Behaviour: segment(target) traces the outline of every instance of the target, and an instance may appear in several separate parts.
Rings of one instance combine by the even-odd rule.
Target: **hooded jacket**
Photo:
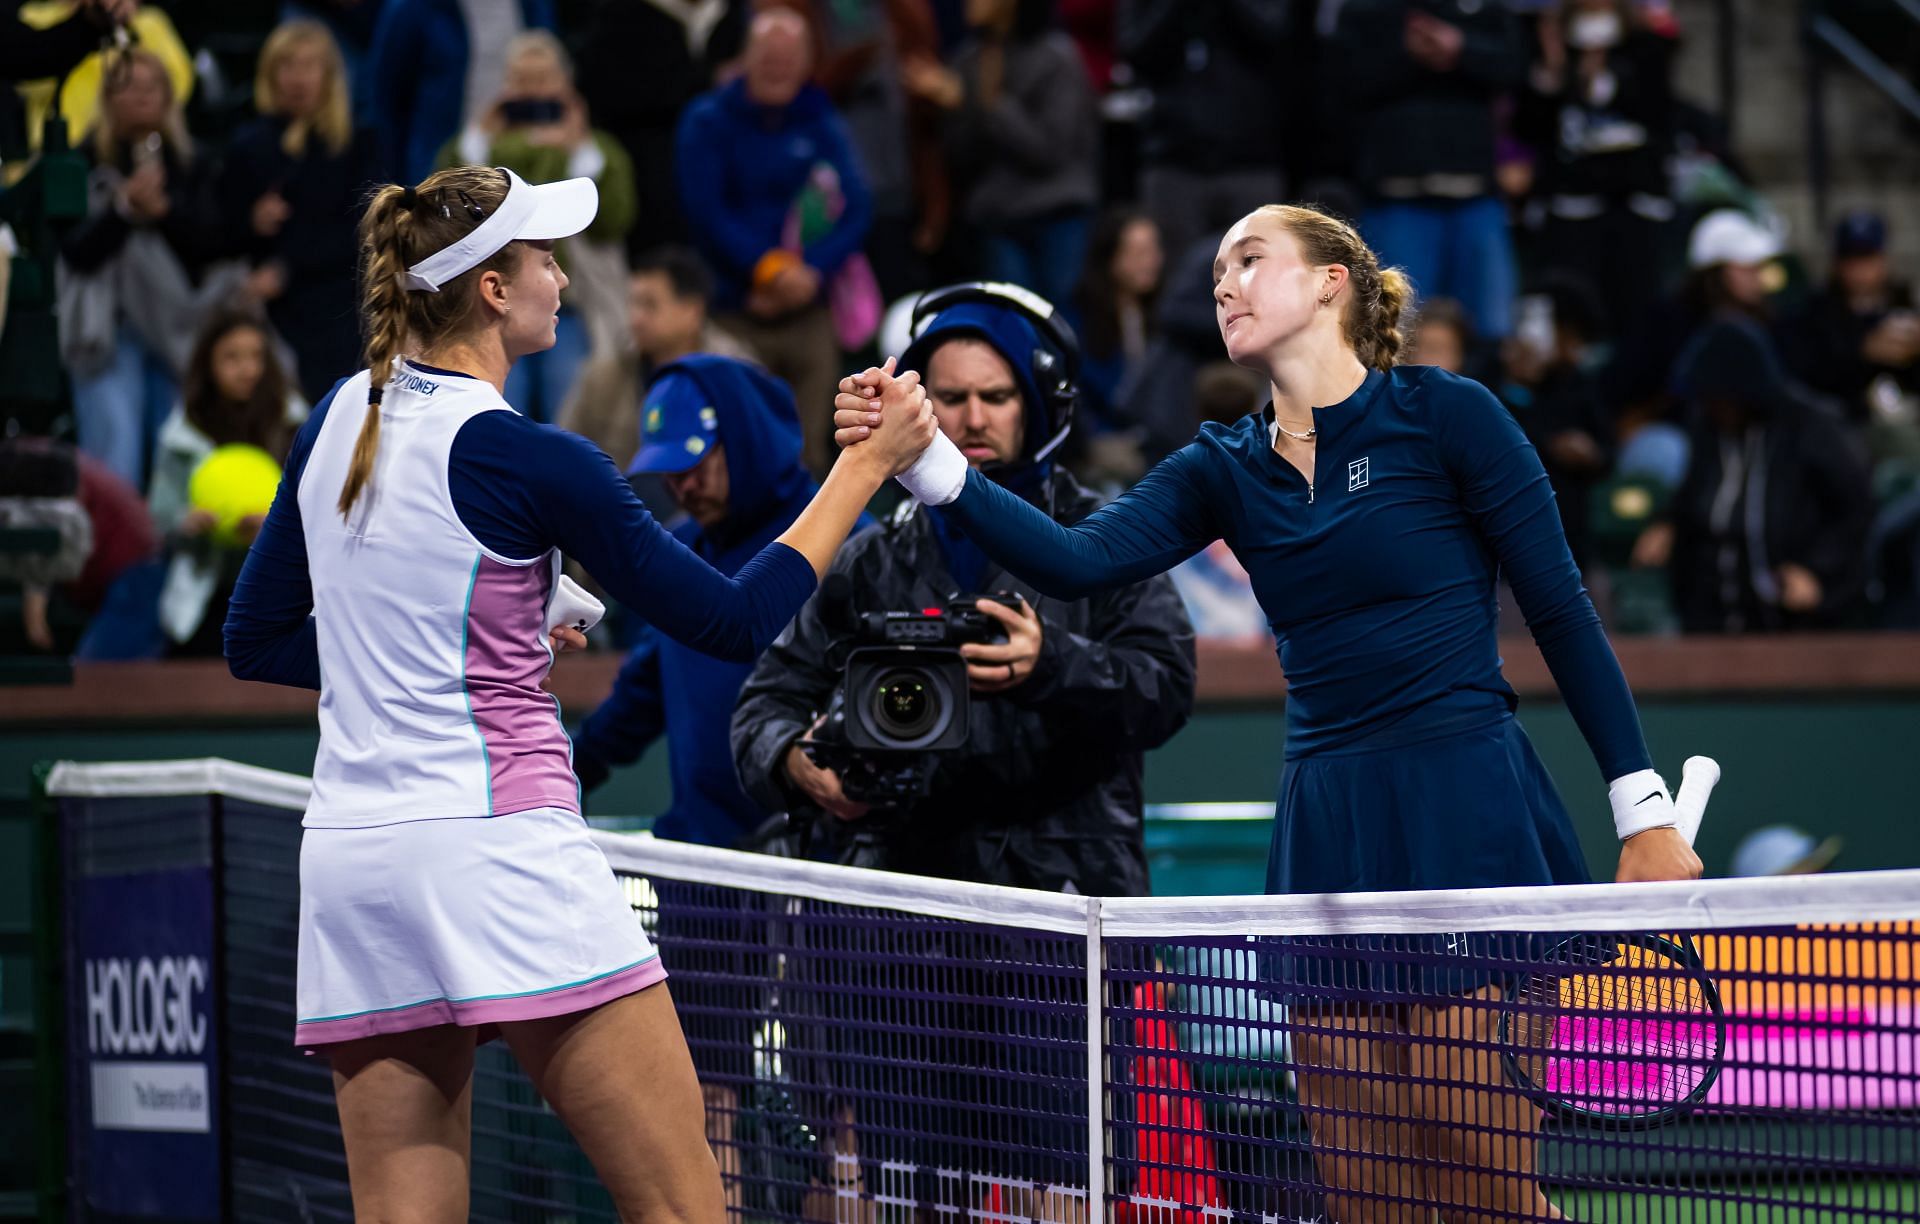
[[[977,592],[1016,591],[1036,610],[1044,627],[1039,662],[1027,682],[996,696],[973,695],[967,741],[937,766],[928,799],[881,828],[879,867],[918,874],[1094,895],[1146,895],[1149,881],[1143,843],[1143,754],[1168,740],[1189,719],[1194,699],[1195,662],[1192,629],[1171,580],[1165,576],[1072,602],[1052,601],[988,561]],[[756,664],[733,718],[733,746],[741,783],[764,810],[778,813],[798,802],[784,772],[787,751],[825,709],[841,675],[823,662],[832,638],[816,596]],[[935,516],[908,501],[882,528],[848,542],[831,569],[850,578],[860,611],[940,606],[959,590]],[[1061,470],[1048,478],[1057,518],[1076,522],[1098,503]],[[849,828],[830,819],[818,822],[822,837],[845,839]]]
[[[1747,632],[1836,625],[1862,593],[1872,501],[1867,461],[1841,420],[1789,386],[1765,334],[1751,324],[1726,322],[1711,325],[1681,359],[1680,391],[1690,404],[1691,463],[1669,509],[1675,535],[1669,571],[1684,632]],[[1802,565],[1820,581],[1823,597],[1817,609],[1794,613],[1781,608],[1777,570],[1784,564]],[[1739,406],[1740,421],[1715,424],[1706,407],[1711,400]]]
[[[821,163],[831,165],[845,202],[838,220],[802,252],[804,260],[828,282],[849,257],[860,250],[872,217],[872,199],[846,129],[823,90],[806,84],[785,108],[765,107],[751,100],[743,78],[701,96],[686,106],[677,129],[675,163],[682,208],[697,244],[715,269],[715,310],[736,310],[744,301],[757,260],[770,250],[780,247],[789,212]]]
[[[673,803],[653,824],[657,837],[719,846],[734,846],[764,818],[736,780],[727,731],[737,695],[753,667],[704,655],[650,629],[629,655],[607,700],[584,721],[574,743],[574,767],[584,789],[591,790],[605,781],[613,765],[632,764],[663,734],[667,737]],[[659,374],[678,372],[700,383],[718,412],[718,435],[729,473],[729,499],[727,519],[710,531],[687,518],[671,533],[719,572],[730,576],[793,523],[818,488],[800,461],[801,431],[791,396],[779,382],[756,366],[714,355],[694,355],[663,367]]]

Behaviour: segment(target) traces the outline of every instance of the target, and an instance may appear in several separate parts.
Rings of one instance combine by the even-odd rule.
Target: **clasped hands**
[[[835,439],[851,459],[858,457],[881,464],[890,478],[908,470],[939,434],[938,425],[917,371],[895,375],[896,358],[889,358],[883,367],[874,367],[842,379],[835,400]]]

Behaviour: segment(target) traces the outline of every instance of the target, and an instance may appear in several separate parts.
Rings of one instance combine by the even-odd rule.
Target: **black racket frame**
[[[1505,1002],[1512,1004],[1522,999],[1530,983],[1545,978],[1555,982],[1574,973],[1600,971],[1615,955],[1597,950],[1636,947],[1679,964],[1698,986],[1707,1005],[1712,1055],[1699,1082],[1684,1099],[1669,1102],[1660,1109],[1631,1113],[1596,1110],[1587,1104],[1561,1097],[1534,1083],[1524,1069],[1513,1042],[1512,1025],[1516,1012],[1511,1006],[1500,1009],[1497,1038],[1505,1071],[1510,1081],[1557,1119],[1609,1130],[1640,1130],[1658,1127],[1679,1118],[1704,1101],[1724,1068],[1727,1026],[1723,1003],[1713,979],[1706,973],[1692,937],[1683,935],[1677,940],[1660,935],[1634,933],[1582,934],[1570,936],[1553,947],[1546,961],[1567,966],[1568,973],[1550,973],[1538,969],[1516,976],[1505,988]]]

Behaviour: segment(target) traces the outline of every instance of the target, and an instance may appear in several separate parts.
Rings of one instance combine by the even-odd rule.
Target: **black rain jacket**
[[[1170,578],[1164,576],[1069,603],[1043,597],[989,562],[977,594],[1015,590],[1038,612],[1044,631],[1037,668],[1024,684],[999,695],[971,694],[969,739],[937,767],[928,799],[908,812],[887,815],[864,831],[878,857],[862,857],[864,865],[947,878],[1094,895],[1146,895],[1149,881],[1143,841],[1143,754],[1168,740],[1188,719],[1194,702],[1195,660],[1191,625]],[[783,768],[787,752],[826,707],[840,676],[824,662],[833,635],[823,622],[817,594],[762,657],[743,689],[732,723],[733,752],[744,788],[766,811],[779,813],[800,801]],[[831,567],[852,581],[855,607],[860,611],[915,610],[944,604],[958,590],[930,514],[907,501],[888,523],[848,541]],[[1058,520],[1073,522],[1096,508],[1097,500],[1058,470],[1050,482]],[[823,815],[815,823],[816,856],[846,845],[867,821],[848,824]]]

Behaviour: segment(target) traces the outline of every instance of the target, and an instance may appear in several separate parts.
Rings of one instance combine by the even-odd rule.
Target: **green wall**
[[[1710,874],[1723,874],[1738,837],[1761,824],[1786,823],[1846,839],[1839,869],[1920,866],[1920,694],[1882,699],[1849,696],[1642,701],[1641,712],[1657,764],[1673,783],[1685,756],[1702,753],[1719,759],[1725,772],[1698,844]],[[124,760],[217,756],[303,774],[310,769],[315,734],[310,724],[22,732],[0,734],[0,815],[23,816],[30,766],[40,759]],[[1151,755],[1146,776],[1151,803],[1271,800],[1277,788],[1284,717],[1278,709],[1243,709],[1202,711],[1168,746]],[[1208,826],[1205,822],[1156,835],[1154,856],[1160,891],[1259,891],[1264,863],[1265,829]],[[1563,706],[1536,701],[1523,709],[1522,719],[1572,810],[1597,874],[1612,871],[1612,837],[1603,788],[1582,740]],[[595,815],[646,814],[658,809],[668,792],[664,754],[657,751],[590,799]],[[0,821],[0,864],[23,860],[19,828]],[[0,878],[0,919],[12,917],[21,890]],[[1196,874],[1188,876],[1179,860],[1181,848],[1190,849]]]
[[[1896,698],[1745,698],[1737,700],[1641,700],[1639,709],[1656,765],[1675,786],[1685,757],[1704,754],[1719,761],[1724,771],[1696,843],[1709,875],[1725,875],[1733,848],[1746,832],[1766,824],[1790,823],[1817,835],[1839,834],[1846,842],[1835,869],[1852,870],[1920,866],[1920,697],[1902,695]],[[1203,712],[1148,762],[1149,802],[1271,801],[1277,789],[1285,717],[1278,711]],[[1567,801],[1596,877],[1610,879],[1617,851],[1604,787],[1580,733],[1562,704],[1535,702],[1522,706],[1521,721]],[[1251,869],[1239,891],[1260,891],[1264,876]],[[1162,891],[1166,863],[1156,854],[1156,891]],[[1223,835],[1244,843],[1244,832]]]

